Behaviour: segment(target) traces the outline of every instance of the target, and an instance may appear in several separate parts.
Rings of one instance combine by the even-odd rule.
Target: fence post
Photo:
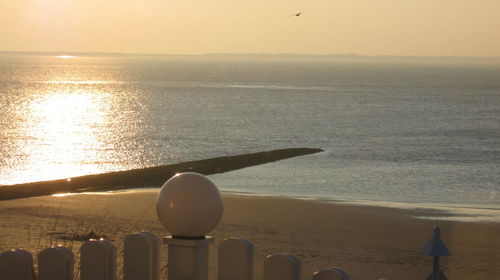
[[[286,253],[276,254],[267,256],[264,262],[264,280],[301,280],[301,264],[300,260],[293,255]]]
[[[349,280],[351,279],[349,275],[346,272],[339,268],[335,267],[332,267],[327,269],[315,272],[312,276],[312,280]]]
[[[143,233],[128,235],[124,241],[124,252],[123,273],[124,280],[159,280],[159,240],[153,233]]]
[[[221,195],[215,184],[206,177],[197,173],[190,172],[175,175],[162,186],[157,198],[157,212],[160,221],[172,235],[164,238],[164,243],[168,245],[168,280],[208,280],[208,247],[213,241],[213,237],[204,236],[214,229],[220,221],[223,211],[223,205]]]
[[[71,250],[67,248],[60,246],[55,247],[47,248],[39,252],[38,257],[38,274],[39,280],[73,280],[73,254]]]
[[[254,246],[252,242],[241,238],[230,238],[225,240],[219,245],[218,258],[218,280],[232,280],[236,279],[243,280],[253,280],[254,254]]]
[[[160,280],[161,277],[160,272],[161,269],[160,264],[161,257],[160,254],[160,250],[161,242],[160,238],[153,233],[149,232],[141,232],[141,234],[149,237],[152,242],[152,253],[153,257],[152,268],[153,279],[156,280]]]
[[[115,280],[116,276],[116,249],[108,240],[91,240],[84,243],[81,247],[81,257],[80,261],[81,263],[80,267],[81,271],[80,280]]]
[[[34,280],[33,266],[32,255],[28,252],[24,250],[20,249],[8,251],[0,254],[0,275],[2,280]]]

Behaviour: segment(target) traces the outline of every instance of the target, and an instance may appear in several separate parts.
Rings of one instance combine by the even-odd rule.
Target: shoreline
[[[479,205],[445,204],[447,205],[427,203],[398,202],[388,201],[352,200],[329,199],[320,197],[311,197],[287,195],[264,194],[248,192],[220,190],[222,194],[253,198],[266,198],[287,199],[303,201],[308,201],[333,205],[360,207],[368,207],[406,210],[414,212],[413,218],[431,221],[448,221],[472,223],[500,223],[500,208],[488,207],[483,207]],[[112,195],[130,193],[153,192],[157,192],[160,188],[138,188],[132,189],[114,190],[103,192],[60,193],[51,196],[105,195]]]
[[[220,241],[228,237],[242,237],[255,243],[255,279],[261,279],[263,260],[270,253],[289,252],[297,256],[303,263],[303,279],[308,279],[314,271],[334,266],[340,266],[349,273],[353,279],[377,279],[382,278],[415,280],[425,279],[432,268],[432,258],[419,255],[418,251],[430,237],[434,226],[439,223],[443,240],[453,255],[443,259],[443,270],[448,278],[460,280],[472,279],[487,280],[494,279],[500,273],[495,256],[500,248],[500,224],[425,220],[415,218],[416,211],[409,209],[397,209],[372,206],[358,206],[326,203],[282,197],[259,197],[223,192],[224,215],[220,224],[211,234],[217,239],[210,252],[211,279],[215,279],[216,249]],[[62,238],[75,233],[83,234],[93,230],[98,234],[104,234],[118,247],[126,234],[144,230],[155,232],[159,237],[167,234],[157,219],[155,209],[156,191],[141,191],[135,192],[124,192],[107,195],[94,194],[67,196],[50,196],[4,201],[0,201],[0,251],[18,247],[31,248],[32,252],[58,243],[69,244]],[[70,243],[76,253],[82,242]],[[162,257],[167,256],[163,245]]]

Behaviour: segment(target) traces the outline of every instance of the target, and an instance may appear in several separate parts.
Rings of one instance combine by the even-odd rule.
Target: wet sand
[[[432,233],[433,226],[437,224],[441,227],[442,237],[453,256],[442,258],[443,270],[449,279],[463,280],[467,279],[486,280],[498,279],[500,272],[500,223],[479,223],[417,219],[423,213],[412,210],[336,204],[276,197],[259,197],[224,193],[225,212],[220,224],[212,234],[217,239],[211,250],[211,278],[215,279],[216,249],[220,241],[227,237],[243,237],[255,243],[255,279],[262,279],[263,259],[270,253],[287,252],[295,254],[302,262],[303,279],[309,279],[314,271],[332,266],[342,267],[355,279],[426,279],[432,268],[432,258],[419,255],[418,251],[426,242]],[[63,239],[86,234],[92,230],[97,234],[103,234],[115,244],[120,252],[123,237],[135,231],[145,230],[154,232],[160,236],[167,235],[157,219],[155,209],[156,191],[118,193],[111,195],[82,195],[57,197],[51,196],[4,201],[0,201],[0,250],[24,247],[34,252],[53,244],[60,243],[72,247],[76,253],[82,242]],[[162,255],[166,255],[164,247]]]

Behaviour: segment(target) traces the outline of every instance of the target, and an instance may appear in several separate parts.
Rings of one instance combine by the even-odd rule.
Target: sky
[[[500,0],[290,0],[87,0],[0,0],[0,51],[45,51],[192,54],[215,53],[288,53],[331,54],[354,53],[362,55],[463,56],[500,56]],[[299,17],[289,16],[298,12],[304,12]]]

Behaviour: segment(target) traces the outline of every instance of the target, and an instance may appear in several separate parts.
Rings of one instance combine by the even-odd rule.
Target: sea
[[[268,57],[206,56],[62,56],[2,54],[0,58],[0,185],[6,185],[149,167],[200,159],[295,147],[320,148],[323,152],[209,176],[221,190],[249,195],[282,196],[323,201],[327,203],[343,203],[414,209],[428,208],[451,213],[447,217],[476,221],[500,221],[500,64],[491,63],[348,60]]]

